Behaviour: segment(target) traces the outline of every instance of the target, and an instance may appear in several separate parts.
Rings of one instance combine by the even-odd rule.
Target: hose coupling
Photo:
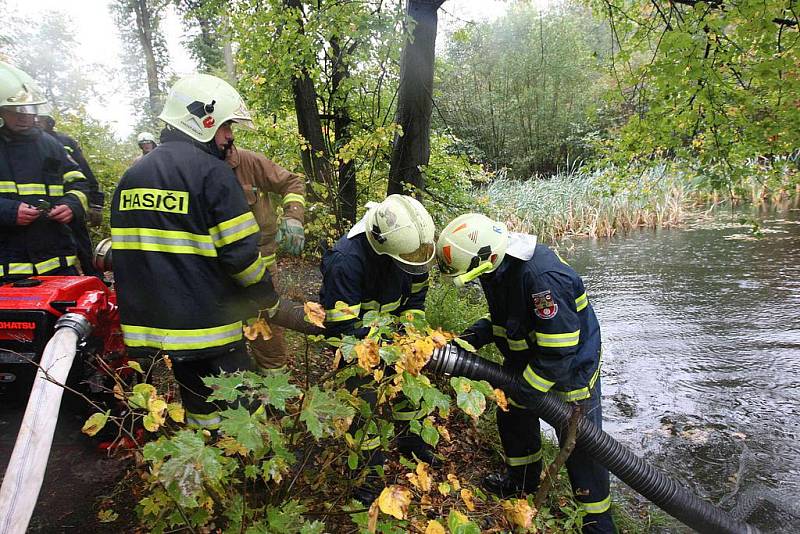
[[[466,352],[464,349],[453,343],[449,343],[442,347],[434,349],[430,359],[426,365],[425,370],[437,376],[449,377],[453,375],[457,363]]]
[[[57,330],[64,327],[69,328],[76,332],[80,341],[82,341],[86,339],[92,331],[93,327],[89,320],[84,316],[78,313],[66,313],[57,320],[55,324],[55,329]]]

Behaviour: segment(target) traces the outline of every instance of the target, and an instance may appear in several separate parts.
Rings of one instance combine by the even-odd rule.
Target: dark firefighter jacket
[[[376,254],[369,244],[363,229],[363,224],[359,223],[331,249],[324,254],[321,266],[323,277],[320,300],[326,311],[325,325],[329,343],[339,345],[342,335],[353,335],[363,339],[367,334],[369,329],[360,325],[359,320],[367,312],[371,310],[390,312],[395,315],[405,312],[423,313],[428,286],[428,274],[412,275],[399,268],[389,256]]]
[[[88,198],[90,206],[97,206],[102,208],[104,204],[104,193],[100,190],[98,181],[83,154],[78,142],[68,135],[58,132],[48,132],[59,141],[64,147],[67,152],[78,165],[86,178],[88,189]]]
[[[265,260],[258,251],[258,225],[249,209],[233,171],[225,162],[208,153],[206,145],[196,144],[179,132],[164,130],[161,145],[126,171],[114,193],[111,209],[112,239],[115,278],[125,344],[135,352],[154,353],[162,350],[179,361],[218,356],[242,345],[242,319],[277,306],[278,300]]]
[[[51,220],[42,215],[29,225],[21,226],[16,224],[19,205],[23,202],[36,206],[44,201],[52,207],[65,204],[72,210],[74,219],[82,221],[88,208],[86,179],[76,163],[69,157],[60,143],[37,128],[32,129],[24,135],[14,134],[0,127],[0,278],[7,275],[26,275],[43,274],[76,264],[76,251],[73,236],[68,226]]]
[[[573,401],[588,398],[592,387],[599,376],[601,345],[600,329],[580,276],[551,249],[541,244],[535,244],[535,237],[512,233],[509,250],[496,272],[481,277],[481,283],[489,306],[489,318],[483,318],[469,328],[463,337],[477,348],[491,342],[495,343],[505,358],[505,365],[522,372],[525,380],[538,391],[547,392],[553,387],[564,400]]]

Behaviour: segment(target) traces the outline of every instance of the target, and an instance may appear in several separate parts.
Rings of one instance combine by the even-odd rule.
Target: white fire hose
[[[87,335],[91,329],[89,322],[81,315],[71,313],[63,316],[57,321],[54,335],[45,347],[13,451],[0,488],[0,534],[24,534],[31,518],[42,484],[52,444],[63,392],[62,386],[66,381],[73,363],[79,341]]]

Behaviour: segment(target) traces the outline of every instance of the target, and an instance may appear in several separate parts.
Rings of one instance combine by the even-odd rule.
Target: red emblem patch
[[[210,128],[215,124],[215,120],[212,116],[208,116],[204,119],[203,120],[203,124],[205,128]]]
[[[541,319],[551,319],[556,316],[558,309],[558,304],[554,301],[550,289],[539,293],[532,294],[532,297],[534,305],[534,311],[537,317]]]

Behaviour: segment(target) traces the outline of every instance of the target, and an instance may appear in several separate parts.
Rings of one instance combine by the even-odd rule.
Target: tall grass
[[[685,215],[684,209],[692,193],[691,186],[683,176],[668,170],[666,164],[646,170],[633,181],[628,174],[624,180],[615,180],[613,168],[590,172],[582,170],[558,175],[545,179],[534,178],[526,181],[517,181],[503,178],[493,181],[484,192],[489,211],[498,218],[507,222],[511,230],[537,234],[542,240],[551,241],[565,236],[582,235],[594,237],[606,237],[640,227],[667,227],[679,224]]]

